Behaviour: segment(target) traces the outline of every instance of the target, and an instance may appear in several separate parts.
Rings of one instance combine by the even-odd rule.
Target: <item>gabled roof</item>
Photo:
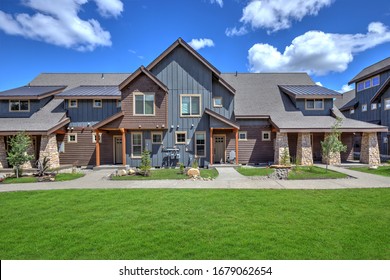
[[[167,56],[176,48],[180,46],[184,48],[195,57],[212,72],[214,77],[227,89],[233,94],[235,93],[235,89],[221,77],[221,72],[203,57],[181,38],[179,38],[161,54],[146,67],[150,72],[152,69]]]
[[[370,102],[374,102],[378,99],[380,99],[381,95],[389,88],[390,84],[390,75],[387,79],[378,90],[372,98]]]
[[[331,90],[321,86],[315,85],[279,85],[279,88],[281,88],[283,92],[297,99],[312,98],[333,98],[340,97],[341,93]]]
[[[206,108],[204,112],[212,117],[213,117],[227,125],[231,127],[239,129],[240,127],[240,125],[236,122],[232,120],[225,118],[227,117],[222,116],[219,114],[207,108]]]
[[[0,100],[3,99],[7,99],[7,100],[11,98],[20,99],[32,99],[39,100],[58,93],[62,91],[67,86],[25,86],[17,88],[16,88],[0,92]]]
[[[119,118],[124,116],[124,112],[122,111],[119,112],[97,123],[93,125],[93,129],[98,129],[118,119]]]
[[[342,93],[342,95],[336,98],[334,101],[335,106],[340,109],[341,108],[349,102],[355,98],[355,89]]]
[[[154,75],[147,69],[143,66],[142,66],[139,68],[132,74],[123,81],[119,86],[119,90],[121,90],[129,84],[137,77],[141,74],[144,74],[148,77],[162,89],[166,92],[168,93],[168,89],[165,84],[164,84]]]
[[[357,99],[352,99],[343,106],[340,108],[338,109],[341,111],[346,111],[352,109],[356,109],[358,107],[359,103],[359,102],[355,100]]]
[[[380,73],[385,71],[390,70],[390,57],[387,58],[372,65],[365,68],[354,77],[348,84],[352,84],[353,83],[358,82],[365,79],[370,77],[371,76],[376,75]]]
[[[95,98],[104,99],[120,99],[121,97],[121,93],[119,90],[118,86],[81,86],[68,90],[56,95],[55,98],[59,98],[63,99],[66,98],[89,99]]]

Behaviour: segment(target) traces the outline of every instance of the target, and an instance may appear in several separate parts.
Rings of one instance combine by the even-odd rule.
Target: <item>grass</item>
[[[236,169],[239,173],[245,176],[267,176],[273,173],[274,171],[273,169],[267,168],[254,168],[240,167]]]
[[[390,203],[390,189],[299,190],[205,190],[161,189],[139,190],[64,190],[0,193],[0,259],[115,259],[170,259],[319,259],[390,259]]]
[[[370,169],[367,167],[359,167],[349,168],[352,170],[378,175],[390,177],[390,166],[379,166],[378,169]]]
[[[38,182],[38,178],[36,177],[22,177],[18,178],[8,177],[10,178],[6,178],[3,183],[6,184],[26,183],[33,183]],[[56,181],[67,181],[77,179],[82,177],[85,175],[82,173],[60,173],[56,175]]]
[[[288,179],[291,180],[313,179],[329,179],[346,178],[349,176],[347,175],[339,172],[333,171],[328,169],[327,171],[323,168],[315,166],[299,166],[301,167],[294,168],[289,172]]]
[[[156,170],[151,170],[151,176],[147,177],[143,176],[115,176],[111,178],[114,180],[158,180],[171,179],[175,180],[184,179],[188,179],[189,177],[185,174],[181,174],[179,169],[154,169]],[[215,178],[218,176],[218,172],[216,169],[212,168],[213,169],[200,169],[200,175],[205,178]]]

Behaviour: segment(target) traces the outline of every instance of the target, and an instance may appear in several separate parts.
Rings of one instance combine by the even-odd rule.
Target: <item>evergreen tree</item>
[[[326,170],[327,172],[328,168],[329,161],[332,155],[338,153],[346,151],[347,146],[342,143],[340,139],[341,139],[341,134],[340,130],[339,130],[341,126],[342,120],[341,118],[337,118],[333,126],[332,127],[332,132],[329,134],[325,136],[324,141],[321,141],[322,153],[325,158],[326,162]]]
[[[142,173],[143,176],[150,176],[151,162],[150,157],[150,153],[146,148],[142,153],[141,163],[140,165],[140,169]]]
[[[14,167],[17,178],[21,175],[22,170],[21,166],[28,161],[32,160],[34,158],[32,155],[28,155],[27,153],[28,149],[31,144],[31,140],[29,136],[24,132],[19,132],[19,133],[12,137],[10,141],[10,150],[8,153],[7,159],[12,166]]]

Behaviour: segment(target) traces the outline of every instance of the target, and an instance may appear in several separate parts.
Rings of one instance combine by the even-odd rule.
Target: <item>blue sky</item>
[[[0,0],[0,91],[24,85],[42,72],[132,72],[142,65],[147,65],[179,37],[190,43],[208,60],[222,72],[278,72],[307,71],[314,81],[334,90],[340,90],[363,68],[390,56],[390,2],[386,0],[357,1],[351,0],[143,0]]]

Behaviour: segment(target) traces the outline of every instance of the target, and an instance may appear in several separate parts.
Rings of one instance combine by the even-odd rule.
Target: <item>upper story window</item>
[[[262,134],[262,141],[271,141],[271,132],[269,131],[263,131]]]
[[[153,93],[134,93],[134,115],[148,115],[153,116],[155,113],[155,94]]]
[[[362,104],[362,112],[368,111],[367,110],[367,104]]]
[[[384,109],[386,110],[390,110],[390,98],[388,98],[384,100]]]
[[[217,97],[213,98],[213,107],[223,107],[222,101],[222,97]]]
[[[372,78],[372,86],[376,86],[380,84],[380,80],[379,75]]]
[[[322,99],[306,99],[305,102],[305,109],[308,110],[323,110],[324,108],[324,100]]]
[[[68,102],[68,107],[71,108],[77,108],[78,106],[78,100],[76,99],[69,99]]]
[[[354,114],[355,113],[355,109],[351,108],[350,110],[350,114]]]
[[[247,139],[247,132],[245,131],[239,131],[239,135],[238,140],[241,141],[246,141]]]
[[[377,108],[377,103],[372,103],[371,106],[371,110],[376,110]]]
[[[93,107],[96,108],[102,108],[102,100],[100,99],[96,99],[94,100],[93,101]]]
[[[30,110],[30,104],[29,100],[9,100],[9,111],[12,112],[29,112]]]
[[[121,106],[121,100],[117,100],[116,102],[116,106],[117,108],[121,108],[122,104]]]
[[[200,114],[201,102],[201,95],[199,94],[184,94],[180,95],[180,116],[183,117],[200,117],[201,113]]]
[[[378,75],[371,78],[365,80],[358,83],[357,84],[357,91],[361,91],[365,89],[372,88],[370,87],[378,86],[380,83],[380,76]]]

